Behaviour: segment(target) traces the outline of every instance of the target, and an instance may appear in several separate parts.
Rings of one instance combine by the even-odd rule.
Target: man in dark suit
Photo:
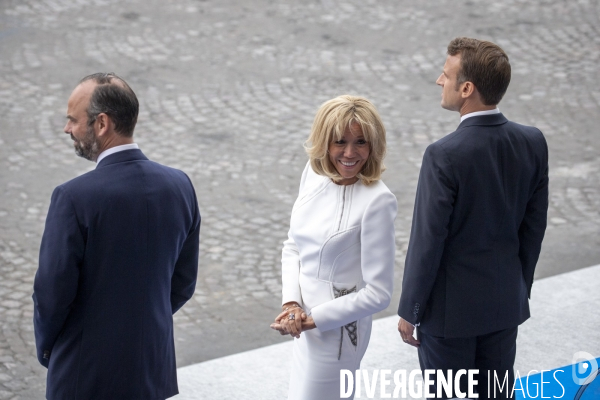
[[[417,191],[409,246],[406,259],[401,297],[398,312],[400,318],[398,329],[404,342],[417,347],[421,369],[449,370],[455,375],[458,370],[478,369],[479,399],[510,396],[514,381],[513,370],[516,348],[517,327],[529,317],[528,299],[546,225],[548,202],[548,151],[544,137],[538,129],[508,121],[496,108],[509,84],[511,71],[508,57],[502,49],[493,43],[467,38],[456,38],[448,45],[448,55],[443,71],[436,83],[442,87],[442,108],[461,113],[461,122],[456,131],[428,146],[424,154]],[[414,326],[418,326],[418,340],[413,337]],[[464,377],[459,390],[466,392]],[[494,372],[501,385],[494,385]],[[492,379],[488,390],[488,370]],[[445,398],[443,389],[439,398]],[[436,387],[430,392],[437,394]],[[460,395],[455,392],[448,397]]]
[[[46,395],[48,399],[165,399],[178,393],[172,316],[194,293],[198,267],[200,216],[194,189],[188,177],[182,172],[148,160],[133,141],[132,137],[138,114],[138,100],[127,83],[112,73],[99,73],[83,78],[69,99],[65,132],[71,136],[77,154],[97,163],[96,169],[59,186],[53,192],[41,245],[39,265],[34,284],[34,328],[39,362],[48,368]]]

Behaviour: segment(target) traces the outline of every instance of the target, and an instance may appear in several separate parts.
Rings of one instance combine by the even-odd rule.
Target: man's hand
[[[415,347],[419,347],[420,343],[413,335],[415,328],[414,326],[402,318],[400,318],[398,325],[398,330],[403,341],[404,342]]]

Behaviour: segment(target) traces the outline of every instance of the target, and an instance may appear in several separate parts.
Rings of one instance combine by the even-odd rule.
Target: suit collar
[[[500,125],[509,121],[506,118],[502,113],[496,113],[498,114],[484,115],[476,116],[468,118],[463,121],[459,124],[458,129],[470,126],[485,126]]]
[[[141,150],[137,149],[130,149],[111,154],[102,159],[97,165],[96,168],[100,168],[112,164],[130,161],[148,160],[148,158],[143,154]]]

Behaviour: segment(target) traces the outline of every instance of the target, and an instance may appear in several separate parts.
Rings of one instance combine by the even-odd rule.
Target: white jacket
[[[352,185],[337,185],[328,178],[316,174],[308,163],[301,177],[299,194],[292,211],[289,234],[282,251],[282,304],[292,301],[298,302],[313,319],[319,331],[325,331],[339,327],[381,311],[389,305],[393,288],[393,277],[395,254],[395,242],[394,221],[397,211],[397,200],[381,180],[366,186],[359,181]],[[351,289],[356,285],[356,292],[335,298],[334,289]]]

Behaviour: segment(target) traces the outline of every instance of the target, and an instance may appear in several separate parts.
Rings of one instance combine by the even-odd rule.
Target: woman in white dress
[[[374,106],[366,98],[344,95],[328,101],[321,106],[316,115],[306,147],[310,159],[301,177],[299,194],[292,211],[289,233],[282,252],[282,313],[277,316],[271,327],[295,338],[288,399],[309,400],[340,399],[340,369],[358,370],[369,341],[373,314],[388,307],[392,295],[395,246],[394,225],[397,209],[397,199],[380,179],[386,147],[385,129]]]

